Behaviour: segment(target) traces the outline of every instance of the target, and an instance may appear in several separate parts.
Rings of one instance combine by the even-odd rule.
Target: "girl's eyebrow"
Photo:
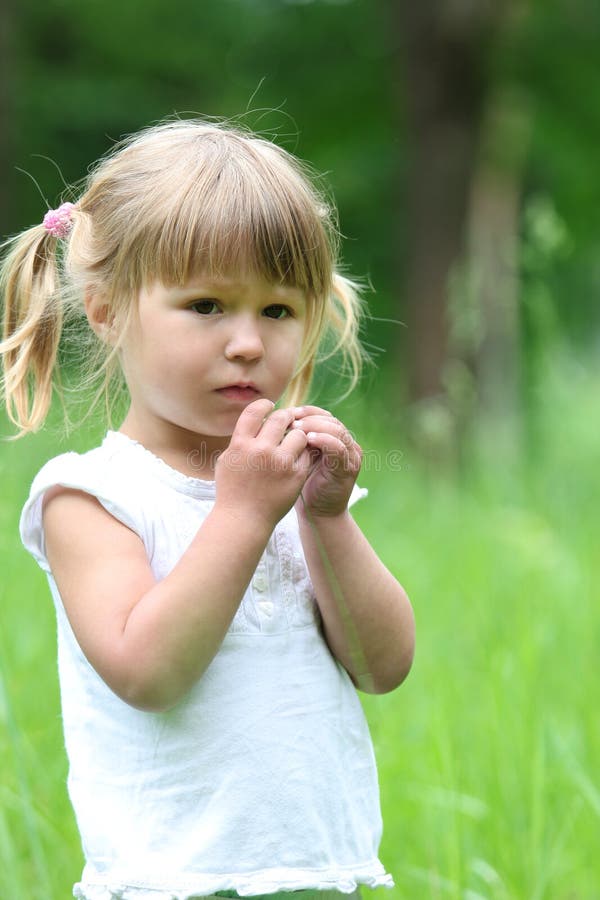
[[[249,289],[248,283],[243,281],[237,282],[224,279],[220,280],[208,279],[181,286],[181,290],[185,297],[201,293],[207,295],[211,294],[234,295],[244,295]],[[290,303],[303,304],[307,301],[304,292],[299,288],[283,285],[267,285],[265,287],[265,293],[268,297],[269,302],[276,303]]]

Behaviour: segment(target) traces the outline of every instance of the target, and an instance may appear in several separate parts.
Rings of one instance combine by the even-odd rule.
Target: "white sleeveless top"
[[[377,776],[371,741],[359,699],[345,670],[334,660],[323,638],[294,510],[277,525],[217,655],[187,696],[167,713],[137,711],[116,696],[88,663],[72,632],[46,558],[41,517],[43,493],[58,484],[86,491],[142,539],[155,577],[160,580],[175,566],[214,503],[215,484],[183,475],[122,434],[110,431],[100,447],[84,454],[67,453],[48,462],[36,476],[21,518],[22,541],[48,575],[58,620],[58,655],[65,739],[69,762],[68,787],[82,839],[87,864],[73,895],[81,900],[184,900],[221,891],[235,891],[242,896],[311,889],[352,893],[359,885],[394,886],[377,857],[381,828]]]

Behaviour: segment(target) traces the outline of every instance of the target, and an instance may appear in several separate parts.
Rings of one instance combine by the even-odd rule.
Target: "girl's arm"
[[[347,670],[357,687],[371,693],[383,693],[393,690],[405,679],[411,667],[414,650],[414,620],[411,605],[402,587],[379,559],[348,511],[337,516],[307,517],[303,506],[297,506],[302,542],[323,622],[325,636],[331,651]]]
[[[360,469],[362,451],[342,423],[321,408],[306,406],[292,426],[306,433],[314,464],[296,507],[304,550],[323,621],[325,636],[332,652],[347,670],[358,687],[369,692],[382,693],[392,690],[402,682],[410,670],[414,652],[414,618],[410,603],[402,587],[380,560],[348,512],[348,500]]]
[[[175,705],[196,682],[217,652],[276,523],[295,502],[309,470],[310,460],[305,436],[293,431],[286,433],[294,412],[282,409],[264,418],[274,408],[270,401],[260,400],[250,405],[241,415],[228,448],[219,459],[216,472],[217,496],[215,505],[177,565],[163,580],[155,581],[140,538],[106,511],[96,499],[82,492],[58,488],[48,492],[43,513],[47,556],[73,631],[86,657],[110,688],[126,702],[141,709],[160,711]]]

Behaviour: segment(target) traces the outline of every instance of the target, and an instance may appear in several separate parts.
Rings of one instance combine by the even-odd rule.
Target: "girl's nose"
[[[255,322],[244,318],[243,322],[238,320],[232,328],[227,341],[225,349],[225,357],[230,360],[241,359],[253,361],[261,358],[264,354],[264,347],[259,327]]]

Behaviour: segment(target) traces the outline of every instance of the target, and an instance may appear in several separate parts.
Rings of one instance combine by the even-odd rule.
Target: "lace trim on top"
[[[392,876],[385,872],[380,862],[364,866],[351,867],[352,875],[339,870],[338,874],[321,872],[321,877],[315,872],[296,870],[287,873],[287,877],[278,877],[278,871],[249,873],[246,878],[242,875],[207,876],[201,879],[207,887],[200,891],[192,886],[174,889],[146,885],[102,884],[84,881],[74,886],[73,895],[77,900],[204,900],[217,896],[248,898],[276,897],[293,892],[299,900],[332,900],[338,898],[359,896],[354,893],[362,886],[372,889],[380,887],[393,888],[394,884]]]
[[[108,431],[103,442],[103,446],[116,449],[120,448],[131,452],[135,452],[149,469],[154,471],[157,477],[177,490],[199,499],[215,499],[216,489],[214,480],[204,480],[187,475],[172,467],[162,459],[149,450],[140,443],[120,432]]]

